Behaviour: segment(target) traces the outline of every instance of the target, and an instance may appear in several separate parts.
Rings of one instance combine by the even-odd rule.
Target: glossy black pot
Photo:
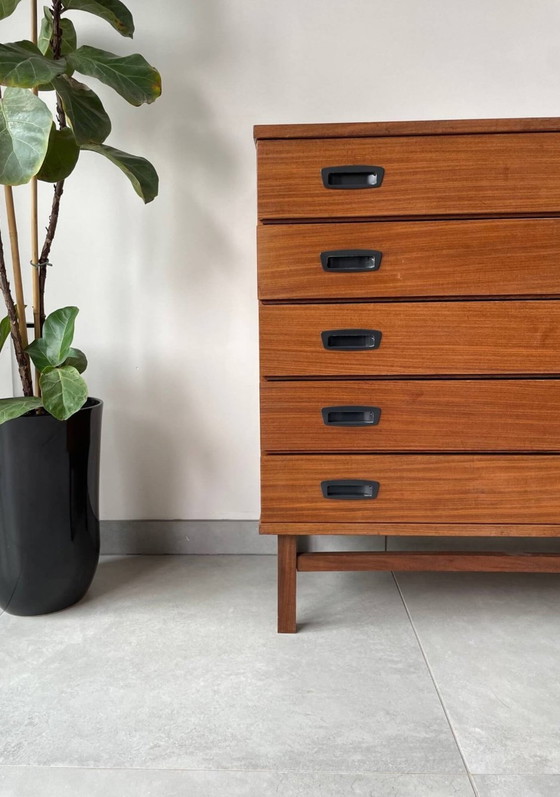
[[[29,415],[0,424],[0,607],[11,614],[28,616],[53,612],[66,608],[83,598],[91,583],[99,560],[99,466],[102,401],[89,398],[84,408],[66,421],[58,421],[49,415]]]

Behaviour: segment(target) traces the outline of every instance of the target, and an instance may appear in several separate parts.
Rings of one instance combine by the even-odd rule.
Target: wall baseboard
[[[123,521],[101,521],[101,553],[105,555],[129,555],[196,554],[201,555],[224,554],[276,554],[275,536],[262,536],[258,534],[258,521],[234,520],[123,520]],[[560,550],[560,538],[494,538],[422,537],[415,538],[387,537],[388,550],[476,550],[545,551],[556,552]],[[337,536],[333,535],[302,539],[301,543],[305,550],[384,550],[385,536]]]
[[[258,521],[236,520],[134,520],[111,521],[101,521],[101,554],[106,555],[117,555],[142,554],[146,555],[173,554],[196,554],[200,555],[225,554],[276,554],[277,542],[275,536],[258,535]],[[301,539],[301,550],[383,550],[385,537],[345,537],[334,535]]]
[[[110,554],[273,554],[276,550],[276,539],[258,535],[258,522],[241,520],[133,520],[113,521],[101,521],[101,554]]]

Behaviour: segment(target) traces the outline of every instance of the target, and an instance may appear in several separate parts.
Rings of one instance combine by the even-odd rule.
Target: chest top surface
[[[254,137],[256,141],[271,139],[333,138],[354,138],[386,136],[447,135],[461,134],[539,132],[560,132],[560,118],[556,117],[475,119],[374,122],[295,124],[254,125]]]

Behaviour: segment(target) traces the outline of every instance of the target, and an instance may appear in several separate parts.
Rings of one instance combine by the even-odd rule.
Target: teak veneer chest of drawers
[[[316,534],[505,536],[560,536],[560,119],[507,119],[434,122],[257,126],[258,186],[258,240],[261,360],[262,486],[261,533],[278,535],[279,632],[296,632],[296,571],[341,570],[403,570],[560,571],[560,555],[438,552],[297,552],[298,537]]]

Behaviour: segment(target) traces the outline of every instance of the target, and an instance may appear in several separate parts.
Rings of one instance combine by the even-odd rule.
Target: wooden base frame
[[[454,552],[396,552],[392,551],[372,552],[332,552],[298,553],[297,546],[298,535],[280,535],[278,539],[278,633],[293,633],[297,632],[296,609],[297,572],[340,571],[440,571],[463,572],[527,572],[560,573],[560,553]]]

